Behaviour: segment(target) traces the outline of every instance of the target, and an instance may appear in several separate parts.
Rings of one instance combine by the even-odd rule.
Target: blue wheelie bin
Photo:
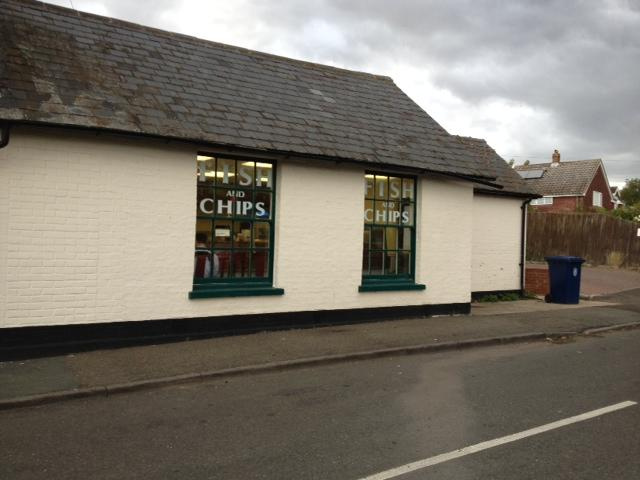
[[[544,258],[548,262],[549,270],[550,293],[547,300],[552,303],[571,304],[578,304],[580,292],[581,266],[584,261],[582,257],[568,256],[552,256]]]

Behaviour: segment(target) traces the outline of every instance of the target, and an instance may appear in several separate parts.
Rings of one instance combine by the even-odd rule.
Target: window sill
[[[249,287],[245,286],[232,287],[226,286],[225,287],[195,288],[189,294],[189,299],[211,298],[234,297],[260,296],[275,295],[284,295],[284,289],[270,286],[253,286]]]
[[[358,287],[358,291],[361,292],[390,291],[401,291],[424,290],[427,288],[424,284],[419,284],[409,281],[388,281],[372,281],[364,283]]]

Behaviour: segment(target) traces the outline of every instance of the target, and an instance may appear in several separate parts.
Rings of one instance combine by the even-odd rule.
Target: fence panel
[[[637,233],[640,224],[597,213],[549,213],[530,211],[528,215],[527,234],[527,259],[533,261],[543,261],[545,256],[556,255],[573,255],[583,257],[589,263],[595,265],[607,264],[612,266],[627,267],[640,267],[640,238]]]

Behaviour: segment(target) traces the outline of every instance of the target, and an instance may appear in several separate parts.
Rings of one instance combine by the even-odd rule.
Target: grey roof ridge
[[[20,0],[21,5],[26,5],[31,4],[43,10],[55,12],[64,12],[81,17],[92,18],[96,20],[113,24],[118,24],[129,28],[177,39],[187,40],[203,44],[215,46],[247,55],[252,56],[276,59],[277,60],[323,70],[333,71],[340,73],[363,77],[367,77],[394,83],[393,79],[389,76],[360,71],[313,62],[260,51],[223,43],[194,36],[162,29],[120,19],[77,10],[62,6],[43,2],[40,0]]]
[[[598,161],[602,163],[602,158],[593,158],[591,159],[566,160],[563,160],[559,163],[564,164],[568,163],[589,162]],[[544,162],[542,163],[530,163],[527,165],[522,164],[520,165],[515,165],[514,168],[517,169],[524,167],[548,166],[553,162]],[[467,138],[473,138],[472,136]]]

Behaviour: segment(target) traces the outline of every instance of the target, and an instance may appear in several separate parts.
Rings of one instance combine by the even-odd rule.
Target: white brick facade
[[[473,235],[471,288],[473,292],[508,290],[520,290],[520,277],[521,231],[522,199],[483,195],[474,196],[473,209]]]
[[[285,288],[284,296],[187,299],[192,286],[196,194],[195,161],[197,149],[194,145],[39,127],[14,127],[9,145],[0,151],[0,327],[143,320],[240,314],[469,302],[472,283],[472,237],[476,233],[478,212],[470,183],[423,177],[418,184],[416,281],[427,285],[424,291],[377,292],[359,293],[362,259],[364,168],[321,162],[279,161],[278,166],[274,286]],[[507,233],[510,250],[513,236]],[[482,252],[474,247],[474,276],[476,252]]]

